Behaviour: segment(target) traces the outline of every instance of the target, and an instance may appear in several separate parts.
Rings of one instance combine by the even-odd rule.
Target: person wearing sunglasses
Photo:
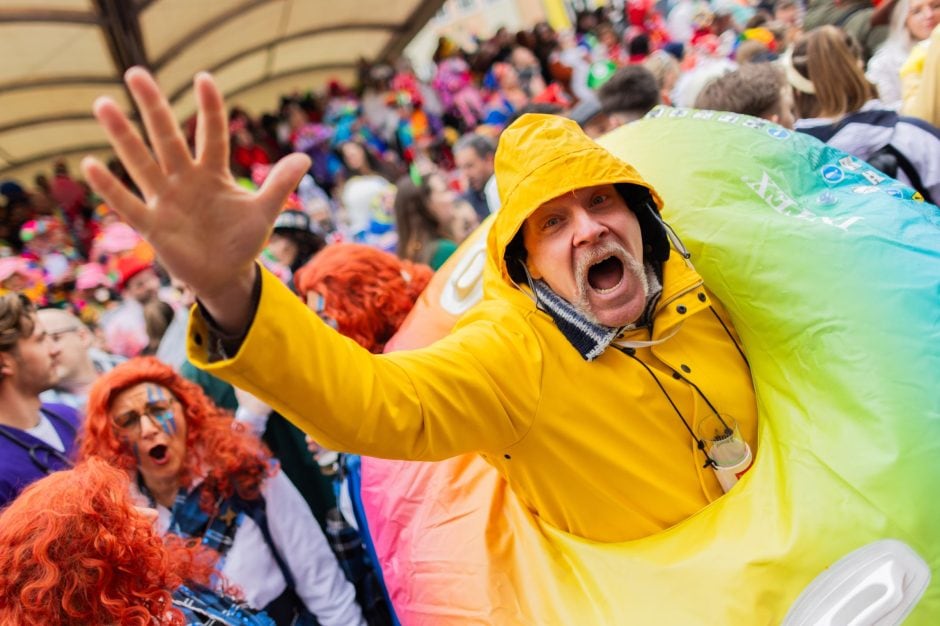
[[[50,473],[70,466],[79,418],[74,408],[59,404],[43,404],[39,395],[57,382],[57,370],[60,348],[47,332],[29,299],[20,294],[8,293],[0,297],[0,508],[14,499],[24,487]]]

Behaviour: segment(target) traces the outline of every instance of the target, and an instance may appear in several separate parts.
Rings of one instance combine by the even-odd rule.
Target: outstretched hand
[[[297,153],[278,161],[260,190],[254,193],[238,185],[229,171],[229,138],[227,114],[221,94],[209,74],[201,73],[193,81],[198,108],[195,157],[191,153],[169,105],[152,76],[141,68],[131,68],[125,75],[126,84],[141,114],[151,145],[150,149],[113,99],[99,98],[94,105],[94,113],[129,175],[143,194],[142,200],[125,187],[100,161],[88,156],[82,163],[83,173],[94,190],[152,245],[168,273],[190,285],[215,319],[225,330],[236,332],[244,328],[251,313],[249,298],[254,278],[254,260],[263,248],[274,221],[290,192],[309,168],[309,158]]]

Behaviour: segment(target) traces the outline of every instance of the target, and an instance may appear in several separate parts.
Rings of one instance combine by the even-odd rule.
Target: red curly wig
[[[394,334],[434,274],[430,267],[398,258],[393,255],[365,245],[355,244],[336,244],[327,247],[314,257],[294,275],[295,286],[305,299],[308,292],[314,291],[320,293],[325,301],[321,315],[334,320],[338,331],[374,353],[381,353],[385,344]]]
[[[73,469],[53,473],[30,486],[0,514],[0,623],[7,625],[53,624],[67,626],[93,624],[117,624],[121,626],[185,625],[183,614],[171,606],[171,592],[184,582],[207,584],[214,565],[206,549],[185,545],[178,538],[166,547],[149,520],[133,507],[126,473],[99,459],[90,459]]]
[[[109,414],[113,401],[122,391],[141,383],[152,383],[166,388],[181,404],[187,425],[186,440],[186,456],[180,474],[180,485],[190,487],[195,476],[204,476],[200,505],[205,512],[211,515],[215,513],[220,498],[227,498],[236,493],[245,500],[258,499],[262,481],[275,471],[270,452],[259,439],[229,413],[218,407],[208,398],[200,387],[184,378],[167,365],[151,356],[133,359],[119,365],[99,378],[90,389],[85,425],[79,437],[79,458],[100,457],[114,465],[129,471],[136,469],[136,461],[132,451],[118,437]]]

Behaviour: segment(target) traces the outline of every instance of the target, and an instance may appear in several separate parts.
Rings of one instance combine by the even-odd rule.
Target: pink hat
[[[42,272],[34,268],[27,259],[18,256],[0,258],[0,282],[4,282],[13,276],[18,274],[26,278],[32,283],[41,282],[42,278]]]
[[[110,287],[111,283],[102,265],[98,263],[87,263],[78,267],[76,271],[76,289],[82,290],[91,289],[103,286]]]
[[[110,255],[116,254],[122,252],[133,250],[142,239],[138,233],[130,226],[121,222],[117,222],[107,225],[98,237],[96,244],[96,248],[101,252]]]

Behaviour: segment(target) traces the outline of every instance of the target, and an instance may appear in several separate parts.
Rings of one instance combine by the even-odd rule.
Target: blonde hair
[[[858,45],[851,36],[834,26],[823,26],[801,36],[794,45],[789,62],[799,75],[811,81],[815,93],[809,93],[794,84],[794,102],[799,118],[826,117],[839,118],[859,110],[867,101],[877,96],[877,90],[867,79],[862,71]]]

